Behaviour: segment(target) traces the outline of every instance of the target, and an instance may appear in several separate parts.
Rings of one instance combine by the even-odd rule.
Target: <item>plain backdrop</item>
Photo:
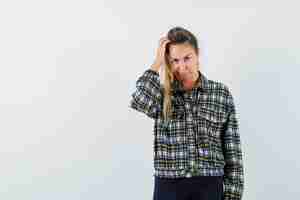
[[[129,108],[129,102],[135,87],[135,81],[153,62],[159,38],[175,26],[181,26],[193,32],[198,39],[201,50],[200,69],[209,79],[220,81],[228,85],[233,94],[239,118],[245,173],[245,186],[243,200],[288,199],[298,199],[300,195],[299,188],[300,163],[299,158],[300,110],[299,79],[300,49],[298,20],[300,16],[296,1],[145,1],[117,1],[113,0],[97,1],[54,1],[17,1],[13,0],[0,2],[0,127],[0,199],[7,200],[85,200],[112,199],[151,200],[153,192],[153,120]]]

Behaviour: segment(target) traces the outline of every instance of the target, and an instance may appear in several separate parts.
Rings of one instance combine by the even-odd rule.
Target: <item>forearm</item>
[[[131,95],[132,97],[131,101],[130,102],[130,107],[140,112],[144,113],[148,116],[152,118],[157,118],[158,116],[161,112],[162,95],[162,91],[160,85],[160,81],[159,74],[151,65],[151,68],[146,70],[138,79],[136,82],[136,88],[135,92]]]

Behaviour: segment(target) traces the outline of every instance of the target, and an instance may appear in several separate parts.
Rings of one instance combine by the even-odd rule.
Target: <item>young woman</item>
[[[175,27],[168,31],[167,36],[160,39],[154,62],[136,81],[136,90],[132,95],[130,107],[145,114],[154,120],[154,184],[153,200],[160,200],[201,200],[241,200],[244,186],[244,175],[239,126],[233,97],[227,85],[220,82],[208,79],[199,68],[199,51],[197,39],[191,32],[181,27]],[[160,84],[160,69],[164,65],[164,83]]]

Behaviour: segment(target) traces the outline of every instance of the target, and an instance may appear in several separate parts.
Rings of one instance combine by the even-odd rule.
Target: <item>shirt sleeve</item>
[[[239,131],[239,124],[238,119],[236,115],[236,109],[234,104],[234,100],[232,95],[228,90],[229,94],[228,99],[228,106],[229,112],[227,120],[224,128],[223,137],[223,150],[225,162],[224,171],[224,189],[223,200],[241,200],[242,198],[244,187],[244,174],[242,153],[240,136]]]
[[[133,98],[131,98],[129,107],[134,109],[140,112],[145,114],[149,117],[153,119],[157,118],[162,112],[162,99],[163,95],[161,85],[160,87],[160,82],[159,73],[153,70],[149,69],[148,69],[137,79],[136,84],[136,89],[131,96]]]

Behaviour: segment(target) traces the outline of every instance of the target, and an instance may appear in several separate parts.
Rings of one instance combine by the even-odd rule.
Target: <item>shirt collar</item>
[[[196,84],[194,88],[193,87],[192,91],[199,89],[205,92],[207,91],[208,85],[208,80],[206,76],[202,73],[201,74],[200,70],[197,70],[199,75],[197,81],[196,79]],[[175,77],[172,85],[172,89],[175,93],[179,92],[183,92],[185,91],[180,81],[178,81]]]

